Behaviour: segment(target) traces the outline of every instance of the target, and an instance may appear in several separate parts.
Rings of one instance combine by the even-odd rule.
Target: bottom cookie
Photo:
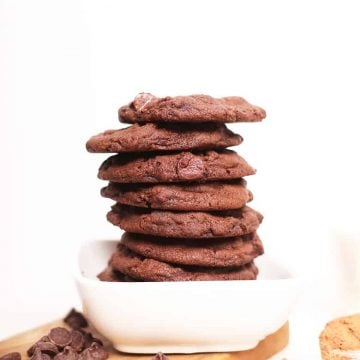
[[[179,266],[151,259],[145,258],[133,252],[120,243],[118,249],[112,256],[109,264],[114,270],[138,280],[149,281],[211,281],[234,280],[255,280],[259,271],[253,262],[238,267],[226,268],[214,268],[190,266]]]
[[[106,268],[100,273],[97,276],[99,280],[107,282],[132,282],[137,281],[129,276],[122,273],[116,270],[115,270],[110,266]]]

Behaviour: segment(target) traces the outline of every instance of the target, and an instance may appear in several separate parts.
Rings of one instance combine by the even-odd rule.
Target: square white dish
[[[268,335],[276,331],[288,320],[289,314],[299,292],[299,280],[287,270],[266,256],[261,257],[255,261],[260,271],[258,281],[207,281],[185,282],[104,282],[97,280],[96,275],[105,268],[108,260],[115,249],[118,241],[104,241],[94,241],[83,245],[79,253],[79,268],[76,274],[76,281],[85,314],[98,331],[111,341],[115,348],[121,351],[131,353],[155,353],[160,351],[168,353],[223,352],[247,350],[254,347]]]

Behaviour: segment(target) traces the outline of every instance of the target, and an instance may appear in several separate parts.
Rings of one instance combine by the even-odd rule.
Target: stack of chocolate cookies
[[[203,95],[158,98],[150,94],[141,93],[130,104],[119,108],[119,121],[135,124],[124,129],[107,131],[91,138],[86,144],[89,152],[118,153],[106,160],[99,169],[99,178],[110,182],[101,191],[102,196],[112,199],[116,202],[107,216],[108,220],[125,231],[115,253],[111,257],[108,266],[98,277],[104,281],[181,281],[204,280],[247,280],[256,279],[258,272],[253,260],[264,252],[262,243],[256,232],[262,220],[262,215],[246,204],[253,199],[252,193],[247,189],[244,177],[255,174],[255,170],[238,154],[225,148],[240,144],[243,139],[229,130],[224,123],[229,122],[256,122],[265,118],[265,111],[239,97],[228,97],[217,99]]]

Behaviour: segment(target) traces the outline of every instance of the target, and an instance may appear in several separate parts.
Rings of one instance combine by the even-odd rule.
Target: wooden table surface
[[[289,335],[289,327],[287,322],[286,324],[273,334],[269,335],[267,338],[260,342],[256,348],[246,351],[227,353],[211,353],[184,355],[169,355],[170,360],[244,360],[264,360],[269,358],[285,348],[288,343]],[[59,326],[68,327],[60,320],[42,326],[17,335],[0,342],[0,356],[10,352],[20,352],[23,359],[27,358],[26,352],[29,347],[41,337],[47,334],[52,327]],[[151,359],[153,355],[137,355],[120,353],[109,346],[108,347],[110,354],[109,360],[142,360]]]

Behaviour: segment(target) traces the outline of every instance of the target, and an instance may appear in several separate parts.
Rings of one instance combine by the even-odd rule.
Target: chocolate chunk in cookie
[[[159,98],[147,93],[141,93],[128,105],[124,106],[119,109],[119,119],[124,122],[157,122],[161,121],[176,122],[189,122],[193,123],[200,122],[218,122],[222,123],[231,122],[253,122],[260,121],[266,117],[265,110],[248,102],[244,98],[233,96],[220,98],[216,98],[206,95],[196,95]]]

